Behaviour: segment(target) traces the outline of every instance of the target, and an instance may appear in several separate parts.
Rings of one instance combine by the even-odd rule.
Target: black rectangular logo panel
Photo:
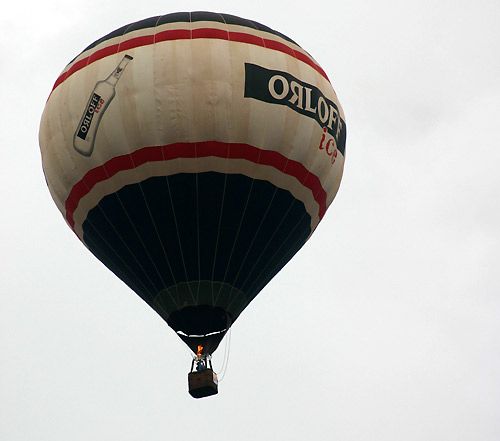
[[[77,136],[82,139],[85,140],[93,118],[96,108],[101,99],[101,96],[95,93],[93,93],[89,100],[85,113],[82,118],[77,132]]]
[[[345,156],[346,126],[340,115],[338,107],[334,102],[330,100],[315,86],[302,81],[287,72],[267,69],[251,63],[245,63],[245,89],[244,96],[273,104],[284,105],[303,115],[313,119],[331,135],[335,138],[338,150]]]

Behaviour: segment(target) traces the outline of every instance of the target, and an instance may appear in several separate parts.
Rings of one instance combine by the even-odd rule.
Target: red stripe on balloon
[[[208,28],[200,28],[192,30],[192,39],[218,39],[229,40],[229,32],[225,30]]]
[[[298,162],[290,159],[278,152],[260,149],[247,144],[233,143],[226,143],[215,141],[209,141],[198,143],[177,143],[161,146],[152,146],[139,149],[130,154],[114,157],[102,165],[87,172],[82,179],[73,186],[65,203],[66,219],[69,225],[74,229],[74,213],[83,197],[89,193],[96,184],[108,180],[120,171],[131,170],[149,162],[160,162],[180,158],[190,158],[213,157],[232,159],[244,159],[257,164],[271,166],[281,172],[295,178],[305,187],[310,189],[319,207],[319,220],[323,217],[326,211],[326,203],[327,195],[318,177],[311,173],[305,166]]]
[[[176,30],[168,30],[160,32],[156,34],[155,35],[155,42],[167,41],[176,40],[190,39],[191,37],[191,30],[178,29]]]
[[[239,32],[230,32],[229,38],[231,41],[245,43],[263,47],[265,47],[264,40],[262,37],[259,37],[255,35]]]
[[[119,44],[114,44],[103,48],[96,51],[89,56],[82,59],[76,62],[66,71],[59,76],[53,86],[52,91],[73,74],[90,64],[101,59],[111,55],[138,47],[146,46],[163,41],[194,39],[220,39],[249,44],[263,47],[287,54],[307,64],[314,69],[327,80],[329,81],[328,77],[323,69],[311,58],[302,52],[298,51],[283,43],[270,39],[266,39],[250,34],[239,32],[234,32],[211,28],[198,28],[200,29],[186,30],[180,29],[164,31],[154,34],[132,38],[124,41]]]
[[[296,53],[292,48],[282,43],[275,40],[268,39],[264,39],[265,44],[266,48],[282,52],[287,54],[295,58],[297,58]]]
[[[120,44],[119,48],[120,52],[124,51],[138,47],[154,44],[154,35],[145,35],[147,36],[142,36],[130,39],[125,41],[121,43]]]

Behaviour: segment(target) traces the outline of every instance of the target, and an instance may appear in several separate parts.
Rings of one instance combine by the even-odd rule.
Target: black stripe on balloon
[[[122,36],[134,31],[145,29],[153,29],[157,26],[169,23],[186,23],[202,21],[207,21],[223,23],[242,26],[268,33],[282,38],[298,46],[300,46],[290,38],[283,34],[255,21],[249,20],[228,14],[224,14],[201,11],[195,11],[193,12],[179,12],[147,18],[121,27],[100,38],[85,48],[75,59],[82,53],[93,48],[102,43],[113,38]]]
[[[224,23],[224,21],[223,14],[216,13],[207,11],[194,11],[192,12],[191,13],[191,22],[206,21]]]
[[[194,174],[181,174],[165,177],[152,177],[138,184],[127,185],[114,194],[105,197],[89,212],[83,225],[84,241],[93,254],[149,304],[154,304],[154,296],[164,289],[182,282],[195,282],[202,280],[228,283],[245,294],[249,302],[304,243],[310,234],[310,218],[302,202],[295,199],[290,192],[276,187],[267,181],[255,180],[242,175],[208,172],[197,174],[198,187]],[[222,193],[226,179],[224,199]],[[179,307],[184,303],[180,297]],[[129,216],[124,216],[124,207]],[[241,223],[243,211],[246,215]],[[151,217],[156,225],[155,230]]]

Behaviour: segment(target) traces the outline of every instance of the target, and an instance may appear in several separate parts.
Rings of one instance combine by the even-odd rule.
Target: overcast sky
[[[2,106],[0,122],[0,264],[0,439],[7,441],[186,440],[198,436],[207,441],[247,440],[432,441],[498,441],[500,437],[500,202],[500,1],[376,1],[310,0],[306,2],[250,1],[98,1],[74,2],[47,0],[40,2],[10,2],[0,17],[0,74]],[[75,238],[52,201],[44,181],[38,144],[38,127],[45,100],[61,69],[88,44],[124,23],[180,10],[208,10],[254,19],[288,35],[309,51],[328,73],[345,111],[348,131],[345,171],[339,194],[310,241],[244,312],[233,328],[228,370],[215,397],[195,401],[187,393],[188,350],[161,318],[101,264]],[[224,342],[215,358],[216,370],[222,363]]]

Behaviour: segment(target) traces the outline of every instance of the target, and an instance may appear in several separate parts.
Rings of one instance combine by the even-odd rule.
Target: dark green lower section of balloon
[[[310,217],[301,201],[296,200],[288,191],[276,187],[267,181],[255,180],[242,175],[207,172],[196,174],[179,174],[167,177],[152,177],[140,183],[125,186],[117,192],[103,198],[95,208],[90,211],[83,225],[84,241],[92,253],[156,310],[193,350],[194,340],[190,344],[183,336],[213,335],[204,339],[214,351],[225,332],[254,297],[302,246],[310,234]]]

